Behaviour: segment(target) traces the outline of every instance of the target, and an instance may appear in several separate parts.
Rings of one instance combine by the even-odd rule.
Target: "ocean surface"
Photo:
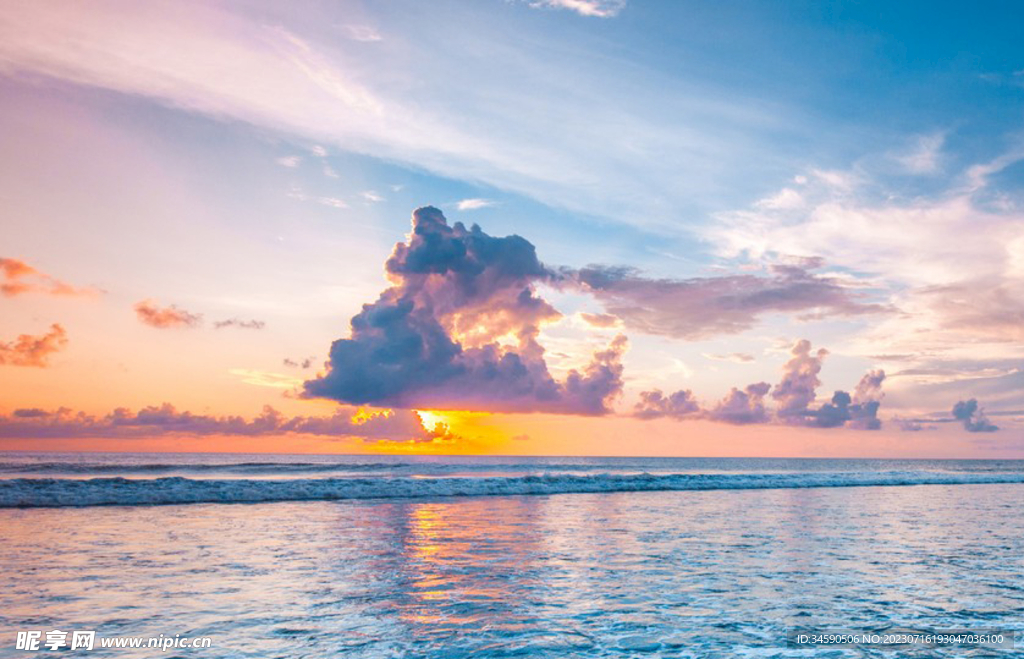
[[[0,656],[193,657],[424,657],[440,659],[483,657],[1024,657],[1024,644],[1015,649],[892,647],[805,648],[786,643],[793,630],[856,634],[954,630],[1024,632],[1024,461],[977,461],[447,457],[0,453]],[[96,630],[99,636],[209,636],[211,649],[15,651],[18,630]]]

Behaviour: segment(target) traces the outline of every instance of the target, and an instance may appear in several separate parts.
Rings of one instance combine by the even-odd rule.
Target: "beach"
[[[888,630],[1023,630],[1019,614],[1024,608],[1024,522],[1014,512],[1023,490],[1020,483],[963,483],[959,484],[649,491],[200,504],[83,506],[0,509],[1,624],[6,646],[20,629],[96,630],[99,636],[210,637],[211,649],[146,650],[94,649],[93,656],[350,657],[712,657],[893,656],[890,648],[807,649],[786,642],[795,629],[883,633]],[[536,475],[569,472],[586,477],[649,470],[679,474],[848,473],[876,462],[876,471],[945,468],[947,473],[1020,474],[1019,463],[828,461],[763,461],[623,460],[607,459],[535,459],[390,460],[378,457],[302,460],[297,471],[362,465],[351,471],[379,479],[508,478],[527,469]],[[272,460],[191,457],[172,467],[199,479],[248,470],[282,481],[287,467],[255,466]],[[1010,656],[997,649],[907,648],[899,656]],[[142,468],[162,472],[173,466],[154,467],[152,455],[122,460],[134,480]],[[96,475],[77,472],[70,481]]]

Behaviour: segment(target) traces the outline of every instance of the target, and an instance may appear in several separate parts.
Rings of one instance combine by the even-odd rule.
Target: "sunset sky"
[[[747,456],[1024,457],[1024,50],[1019,35],[1024,9],[1011,3],[663,2],[636,0],[516,0],[347,2],[7,1],[0,21],[0,449]]]

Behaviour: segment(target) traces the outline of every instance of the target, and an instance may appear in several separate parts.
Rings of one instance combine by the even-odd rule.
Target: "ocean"
[[[997,657],[1024,656],[1024,524],[1019,511],[1024,492],[1024,461],[466,457],[0,453],[0,656],[195,657],[432,657]],[[18,632],[95,630],[97,637],[208,638],[211,647],[17,651]],[[1017,648],[928,646],[919,637],[950,631],[1017,636]],[[811,647],[795,642],[797,635],[857,635],[857,643],[836,647]],[[917,634],[915,644],[895,648],[867,640]]]

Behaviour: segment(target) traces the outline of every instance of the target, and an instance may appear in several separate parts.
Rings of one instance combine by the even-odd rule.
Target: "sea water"
[[[787,641],[797,629],[861,634],[937,630],[1024,632],[1024,463],[1015,461],[933,461],[549,458],[470,458],[333,456],[18,454],[0,454],[0,656],[211,657],[861,657],[1024,657],[1024,649],[887,647],[802,648]],[[18,630],[95,630],[99,636],[210,637],[211,648],[23,652],[14,649]]]

